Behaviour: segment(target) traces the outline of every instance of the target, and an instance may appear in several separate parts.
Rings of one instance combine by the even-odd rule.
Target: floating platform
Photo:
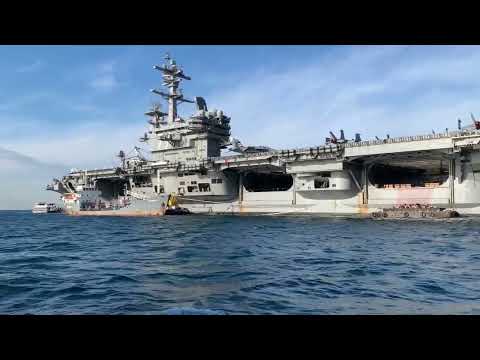
[[[189,209],[183,208],[167,208],[165,211],[164,215],[187,215],[192,214]]]
[[[458,212],[454,210],[450,209],[436,208],[391,208],[389,209],[384,209],[381,211],[375,212],[370,215],[374,218],[391,218],[395,219],[404,218],[454,218],[460,216]]]

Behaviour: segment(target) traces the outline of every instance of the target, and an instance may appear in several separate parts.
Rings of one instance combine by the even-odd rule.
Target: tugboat
[[[371,216],[374,218],[392,218],[396,219],[401,218],[455,218],[460,216],[458,212],[452,209],[438,208],[427,205],[415,204],[405,204],[393,208],[383,209],[380,211],[372,213]]]
[[[35,203],[32,209],[32,213],[36,214],[47,213],[58,213],[62,211],[62,209],[57,206],[57,205],[53,203],[37,202],[39,203]]]
[[[180,207],[178,205],[176,196],[174,194],[170,194],[167,201],[167,206],[164,211],[164,215],[186,215],[191,214],[191,213],[188,209]]]

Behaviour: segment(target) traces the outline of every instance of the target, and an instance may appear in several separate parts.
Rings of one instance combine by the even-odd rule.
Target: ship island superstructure
[[[149,129],[139,140],[150,147],[150,157],[145,157],[137,146],[132,154],[119,151],[119,166],[112,168],[89,170],[73,170],[61,179],[56,179],[46,188],[60,193],[66,211],[72,214],[91,214],[158,215],[161,207],[165,206],[169,195],[175,195],[180,205],[194,213],[248,213],[291,214],[314,213],[321,214],[364,215],[397,205],[418,204],[453,209],[462,214],[480,214],[480,123],[473,118],[473,126],[462,127],[459,119],[457,130],[418,136],[392,137],[363,141],[358,133],[353,140],[346,139],[342,129],[338,138],[331,132],[322,145],[298,149],[273,149],[263,146],[245,146],[231,136],[230,119],[222,110],[209,111],[204,97],[196,97],[192,100],[184,98],[179,86],[182,81],[191,80],[168,54],[163,65],[153,67],[161,73],[165,91],[154,89],[150,90],[168,102],[168,111],[163,113],[160,103],[154,105],[145,114],[148,118]],[[184,102],[196,104],[196,112],[187,119],[178,115],[178,106]],[[236,155],[222,156],[223,149],[234,151]]]

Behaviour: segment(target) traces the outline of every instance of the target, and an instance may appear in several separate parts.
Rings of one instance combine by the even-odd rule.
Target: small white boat
[[[39,202],[33,205],[32,211],[34,214],[47,213],[56,213],[61,211],[61,207],[60,209],[56,204],[52,203]]]

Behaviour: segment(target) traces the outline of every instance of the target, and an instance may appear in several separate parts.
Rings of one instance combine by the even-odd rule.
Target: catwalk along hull
[[[113,216],[118,217],[116,216],[133,217],[153,217],[164,216],[165,214],[163,210],[159,209],[160,210],[138,210],[130,211],[108,210],[99,210],[91,211],[85,210],[79,211],[71,210],[64,212],[68,215],[73,216]]]

